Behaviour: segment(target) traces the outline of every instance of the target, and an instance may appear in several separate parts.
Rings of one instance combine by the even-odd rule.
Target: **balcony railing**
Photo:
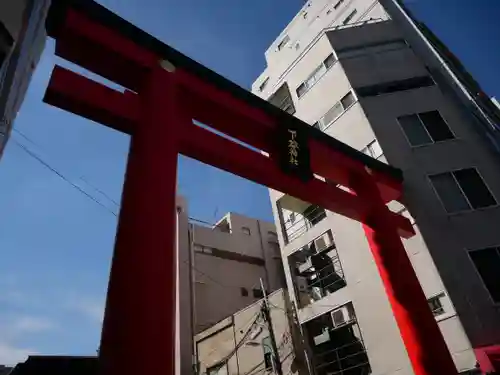
[[[285,240],[288,244],[293,241],[312,228],[326,217],[326,211],[322,208],[318,206],[311,206],[302,213],[300,217],[293,220],[291,218],[287,219],[284,223],[284,228],[286,236]]]
[[[330,263],[319,269],[313,265],[310,258],[306,262],[299,265],[296,270],[297,276],[305,280],[301,283],[297,283],[297,292],[300,307],[304,307],[315,301],[317,301],[333,293],[347,285],[344,276],[342,266],[335,247],[331,246],[330,248],[324,251],[330,258]]]
[[[361,341],[355,341],[345,345],[320,353],[313,355],[313,363],[316,375],[366,375],[371,373],[371,369],[365,347]]]

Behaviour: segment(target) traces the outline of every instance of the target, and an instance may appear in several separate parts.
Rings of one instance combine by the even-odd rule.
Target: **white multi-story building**
[[[458,370],[463,373],[481,367],[482,372],[499,371],[500,318],[500,168],[498,110],[456,60],[422,23],[418,23],[396,0],[309,0],[266,52],[267,68],[252,85],[253,92],[318,129],[358,150],[401,169],[404,175],[404,206],[392,202],[389,208],[408,217],[414,225],[417,235],[403,242]],[[387,297],[363,231],[361,224],[271,189],[270,193],[290,296],[297,307],[299,320],[309,341],[311,363],[316,375],[337,374],[413,374],[412,369]]]

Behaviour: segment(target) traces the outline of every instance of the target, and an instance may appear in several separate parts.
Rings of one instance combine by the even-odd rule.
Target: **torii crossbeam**
[[[402,191],[402,174],[400,170],[377,161],[332,138],[273,106],[171,48],[91,0],[53,0],[47,22],[48,35],[55,39],[57,55],[126,88],[125,92],[117,91],[59,66],[55,67],[44,100],[50,104],[130,135],[131,141],[107,296],[99,358],[101,373],[106,375],[141,374],[174,374],[175,289],[175,244],[176,232],[175,205],[177,162],[179,153],[309,202],[363,223],[367,238],[416,375],[440,375],[456,373],[456,369],[399,237],[414,236],[414,229],[407,219],[388,210],[386,202],[400,199]],[[286,135],[300,134],[299,160],[289,159]],[[258,152],[194,124],[195,120],[263,152]],[[313,177],[313,173],[325,178],[329,183]],[[352,193],[339,188],[337,184],[347,187]]]

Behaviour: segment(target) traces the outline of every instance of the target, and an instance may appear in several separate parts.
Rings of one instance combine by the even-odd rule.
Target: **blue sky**
[[[41,100],[54,62],[53,43],[49,42],[34,76],[27,96],[15,124],[16,129],[28,136],[30,142],[14,132],[0,165],[0,363],[13,363],[23,359],[28,353],[89,355],[94,354],[98,344],[105,292],[116,224],[116,217],[90,200],[46,168],[16,145],[15,140],[25,145],[83,189],[97,198],[111,210],[117,212],[117,207],[111,200],[119,201],[128,146],[128,137],[44,104]],[[263,52],[304,2],[297,0],[101,0],[103,4],[169,44],[246,88],[265,67]],[[500,6],[496,0],[467,1],[449,0],[411,0],[410,6],[451,48],[477,78],[487,93],[500,97],[500,65],[498,13]],[[229,210],[260,218],[271,219],[267,189],[182,157],[179,163],[179,191],[189,199],[190,216],[213,222]]]

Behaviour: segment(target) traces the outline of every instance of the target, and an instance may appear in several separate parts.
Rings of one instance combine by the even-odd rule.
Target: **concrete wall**
[[[271,223],[264,222],[233,213],[229,213],[223,220],[227,221],[231,232],[225,232],[218,229],[199,225],[191,225],[191,244],[193,248],[193,265],[195,269],[194,284],[196,305],[195,314],[196,319],[195,332],[202,330],[247,305],[260,298],[254,296],[253,289],[260,290],[261,277],[267,290],[273,291],[284,286],[284,278],[275,226]],[[216,303],[222,295],[225,299],[224,303]],[[242,288],[246,290],[248,295],[243,295]],[[221,250],[224,254],[218,254],[216,250]]]
[[[260,316],[260,311],[264,300],[260,300],[254,303],[230,316],[195,336],[200,374],[206,374],[208,369],[226,360],[229,375],[238,375],[250,373],[266,374],[273,372],[264,369],[262,339],[269,336],[267,325]],[[291,374],[304,373],[304,362],[294,344],[292,323],[287,312],[288,306],[285,293],[282,289],[272,293],[269,297],[271,307],[270,311],[280,359],[284,374]],[[248,331],[253,332],[251,337],[246,336]]]

